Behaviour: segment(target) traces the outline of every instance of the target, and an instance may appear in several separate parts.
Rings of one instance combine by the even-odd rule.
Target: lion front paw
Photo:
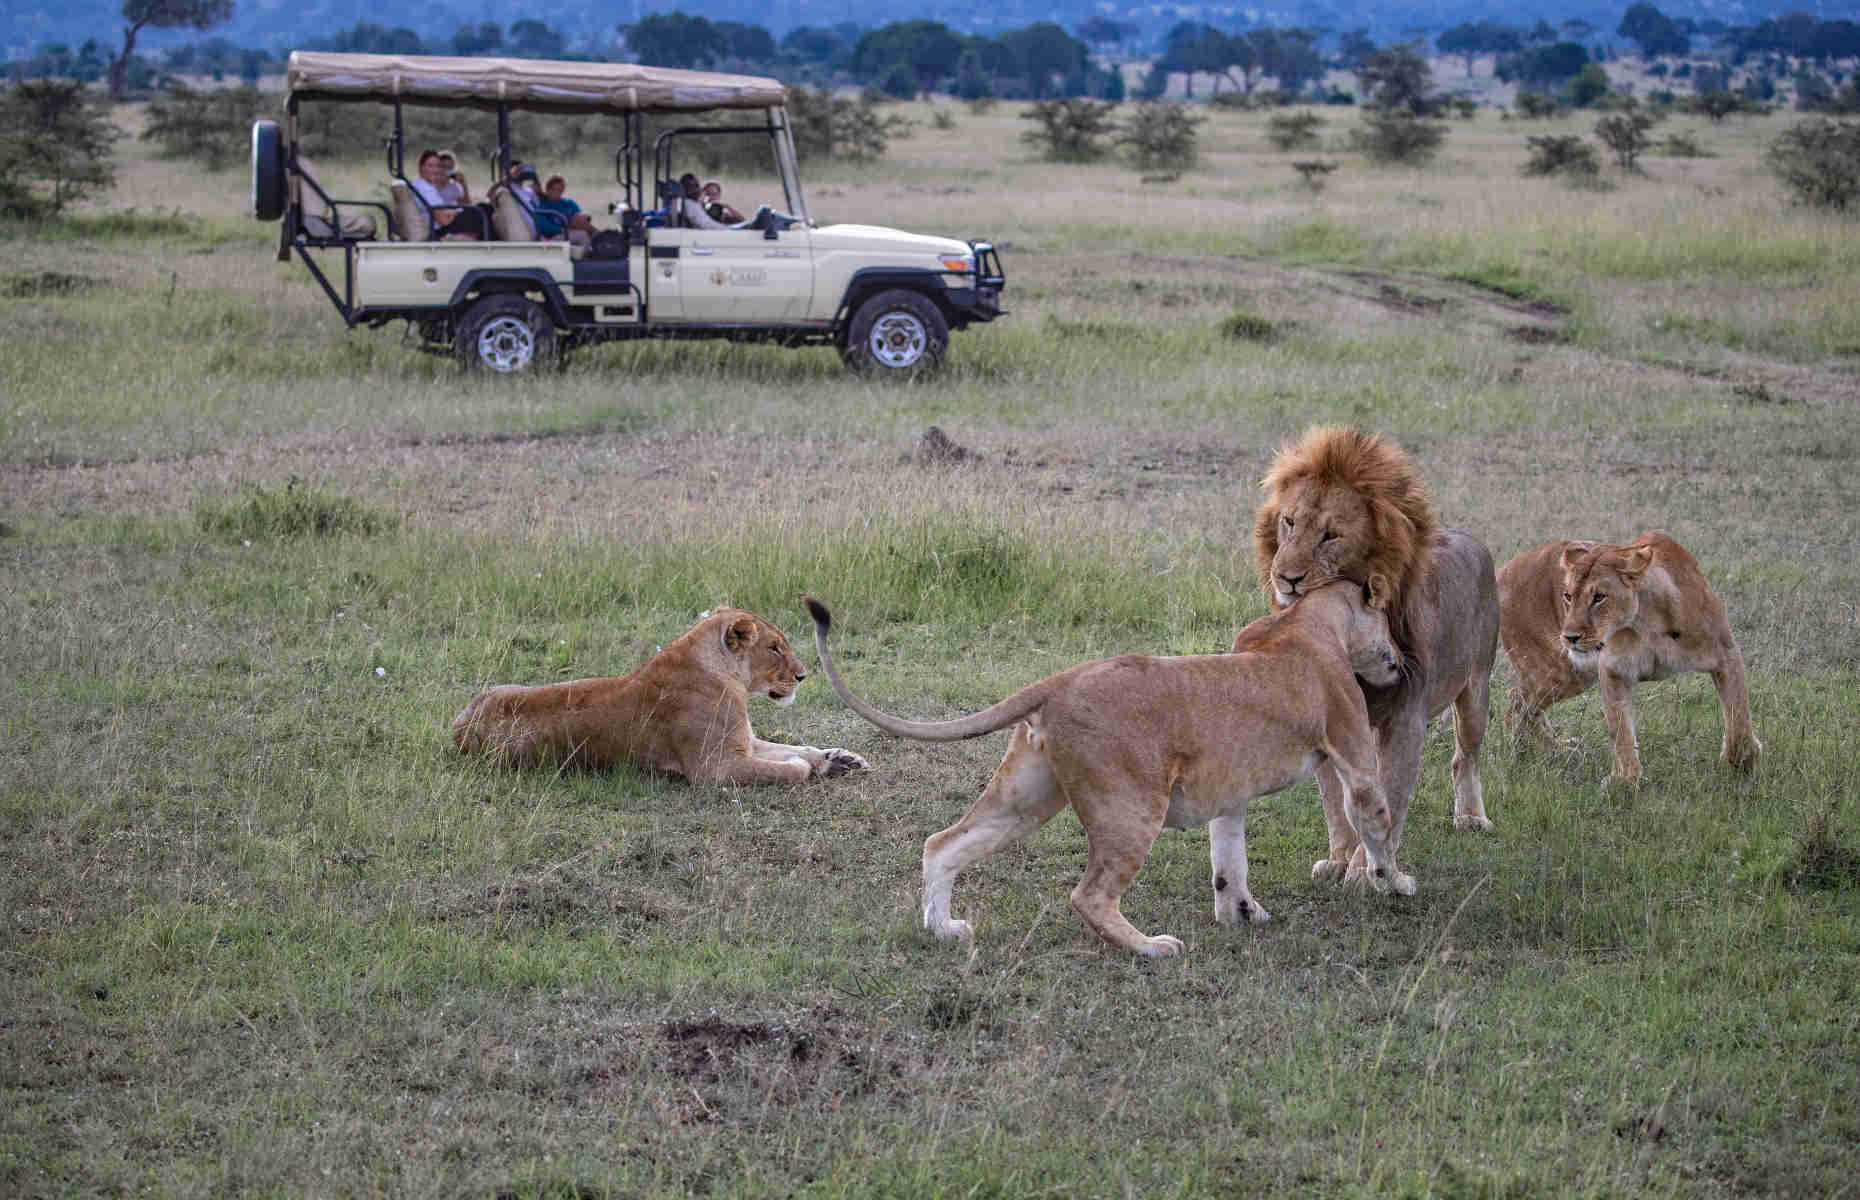
[[[1748,740],[1735,745],[1727,744],[1723,747],[1722,756],[1723,760],[1732,767],[1741,771],[1749,771],[1753,769],[1763,750],[1762,745],[1753,734]]]
[[[968,921],[953,918],[937,920],[926,915],[926,928],[940,941],[946,942],[956,940],[969,941],[973,939],[973,929]]]
[[[1335,880],[1344,879],[1350,864],[1345,860],[1325,858],[1312,863],[1311,876],[1314,880],[1330,879]]]
[[[1184,943],[1171,935],[1157,935],[1145,938],[1132,948],[1139,954],[1154,957],[1167,957],[1180,955],[1186,952]]]
[[[833,778],[856,772],[869,770],[869,764],[863,756],[841,748],[830,748],[823,751],[824,758],[817,772],[818,777]]]
[[[1489,831],[1494,827],[1491,820],[1482,814],[1462,813],[1454,816],[1453,823],[1455,828],[1463,830],[1482,831]]]
[[[1416,890],[1416,883],[1413,877],[1392,866],[1371,868],[1363,872],[1364,879],[1379,893],[1412,896]]]

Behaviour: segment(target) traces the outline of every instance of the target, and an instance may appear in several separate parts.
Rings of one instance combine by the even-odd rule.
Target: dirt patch
[[[888,1053],[856,1018],[832,1006],[817,1006],[789,1022],[732,1021],[713,1011],[706,1016],[667,1021],[660,1030],[663,1072],[686,1086],[694,1103],[684,1111],[687,1122],[719,1121],[731,1116],[734,1108],[750,1104],[789,1107],[814,1103],[836,1108],[843,1099],[868,1093],[906,1073],[906,1064]]]

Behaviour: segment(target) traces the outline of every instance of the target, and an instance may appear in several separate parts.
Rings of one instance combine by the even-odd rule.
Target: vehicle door
[[[646,271],[639,283],[645,295],[648,322],[681,321],[685,315],[683,291],[685,279],[683,268],[686,256],[689,252],[688,239],[697,231],[654,226],[646,228]]]
[[[681,229],[682,304],[685,320],[750,325],[788,322],[802,318],[810,306],[814,281],[810,230],[798,225],[788,230],[725,229],[721,230]]]

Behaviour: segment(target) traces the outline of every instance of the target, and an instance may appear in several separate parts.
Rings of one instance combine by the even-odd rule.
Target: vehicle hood
[[[968,254],[969,246],[958,239],[910,233],[891,228],[856,224],[836,224],[817,227],[812,232],[812,242],[816,249],[871,251],[902,254],[921,253],[926,256]]]

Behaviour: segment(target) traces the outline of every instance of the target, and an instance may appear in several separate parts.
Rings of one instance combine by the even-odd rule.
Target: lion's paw
[[[830,748],[823,751],[825,757],[819,771],[820,777],[833,778],[856,772],[869,770],[869,762],[862,756],[842,748]]]
[[[1329,879],[1337,880],[1345,878],[1349,865],[1346,861],[1328,858],[1324,858],[1312,863],[1311,876],[1314,880]]]
[[[972,940],[973,936],[972,926],[966,920],[948,919],[936,924],[926,924],[938,941]]]
[[[1384,894],[1415,895],[1416,883],[1412,876],[1392,868],[1376,868],[1363,872],[1365,879],[1379,892]]]
[[[1163,957],[1176,956],[1185,953],[1185,944],[1171,935],[1156,935],[1142,940],[1134,949],[1140,954],[1153,957]]]
[[[1753,735],[1747,743],[1742,743],[1734,746],[1726,745],[1722,752],[1723,760],[1734,768],[1743,771],[1749,771],[1753,769],[1763,750],[1762,744]]]
[[[1493,822],[1482,814],[1463,814],[1456,814],[1453,820],[1454,827],[1458,829],[1484,832],[1493,829]]]

